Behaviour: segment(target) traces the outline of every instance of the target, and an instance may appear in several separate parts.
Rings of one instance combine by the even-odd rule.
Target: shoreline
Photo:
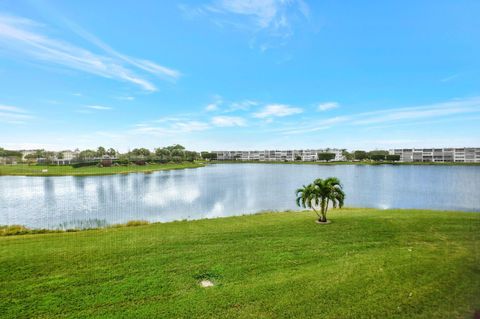
[[[92,166],[76,168],[67,165],[63,166],[51,165],[46,166],[34,165],[29,166],[24,164],[12,165],[4,165],[0,166],[0,176],[30,176],[43,177],[66,176],[101,176],[122,174],[141,173],[147,174],[159,171],[187,169],[204,167],[206,166],[204,162],[183,162],[181,163],[153,164],[141,166],[135,165],[123,166],[101,167]],[[45,168],[49,172],[42,172]]]
[[[271,213],[183,222],[161,223],[66,233],[0,237],[1,291],[7,298],[0,298],[0,306],[4,318],[62,317],[67,313],[72,317],[92,318],[105,317],[226,318],[266,317],[379,318],[441,318],[472,317],[475,310],[479,309],[480,267],[478,263],[480,214],[411,210],[341,209],[329,211],[328,217],[333,223],[326,225],[316,224],[316,214],[308,211],[291,213]],[[206,279],[214,285],[205,288],[202,283]],[[328,304],[317,301],[328,300]]]
[[[383,165],[402,166],[416,165],[419,166],[480,166],[480,162],[478,163],[452,162],[386,162],[388,161],[380,162],[362,162],[344,161],[330,162],[296,161],[281,162],[279,161],[240,161],[242,160],[234,161],[229,160],[221,161],[216,160],[208,162],[210,164],[284,164],[291,165],[295,164],[304,165],[322,165],[326,166],[343,165],[364,165],[379,166]]]
[[[155,221],[151,222],[146,220],[130,220],[123,223],[107,224],[103,226],[83,228],[50,229],[48,228],[34,228],[16,224],[8,225],[0,225],[0,238],[5,237],[29,235],[50,234],[55,234],[74,233],[90,231],[105,231],[111,229],[142,226],[153,225],[163,225],[183,223],[192,223],[205,221],[226,220],[238,218],[258,216],[263,215],[286,214],[296,214],[311,213],[314,221],[313,211],[305,210],[284,210],[280,211],[270,210],[264,210],[253,213],[238,215],[213,217],[209,218],[187,219],[174,220],[165,222],[159,221]],[[363,211],[367,211],[386,214],[391,212],[398,213],[420,213],[435,214],[439,213],[446,214],[480,214],[480,211],[470,211],[448,210],[400,208],[393,208],[385,209],[366,207],[344,207],[340,209],[333,209],[329,210],[329,214],[348,214],[348,212]]]
[[[122,174],[141,173],[147,174],[159,171],[198,168],[205,167],[210,164],[246,164],[307,165],[334,166],[336,165],[377,166],[389,165],[394,166],[480,166],[480,163],[442,162],[353,162],[349,161],[335,162],[315,162],[309,161],[305,162],[297,161],[290,162],[268,161],[216,161],[189,162],[160,164],[154,164],[142,166],[132,165],[126,166],[98,167],[94,166],[75,168],[68,165],[61,166],[53,165],[29,165],[25,164],[9,165],[0,165],[0,176],[17,176],[44,177],[67,176],[101,176]],[[45,168],[49,172],[42,172]]]

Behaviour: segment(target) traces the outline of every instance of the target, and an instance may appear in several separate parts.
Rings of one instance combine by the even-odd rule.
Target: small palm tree
[[[296,192],[297,197],[296,200],[298,206],[306,208],[311,208],[317,214],[319,222],[327,222],[326,214],[331,201],[331,203],[334,208],[343,207],[345,197],[345,193],[343,191],[342,186],[338,178],[331,177],[326,179],[316,179],[313,183],[298,189]]]

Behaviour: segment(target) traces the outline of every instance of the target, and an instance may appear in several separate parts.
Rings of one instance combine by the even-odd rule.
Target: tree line
[[[362,150],[356,150],[352,152],[348,152],[346,149],[342,150],[342,154],[347,161],[362,161],[366,160],[379,161],[400,161],[400,155],[391,155],[388,151],[384,150],[376,150],[367,152]],[[317,154],[318,160],[329,161],[335,159],[335,154],[331,153],[327,151],[327,152]]]

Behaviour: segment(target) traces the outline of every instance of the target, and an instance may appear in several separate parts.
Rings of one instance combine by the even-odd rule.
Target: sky
[[[96,148],[101,145],[124,151],[138,147],[154,148],[179,143],[192,150],[241,150],[329,148],[363,149],[367,150],[409,147],[480,147],[480,1],[454,0],[351,1],[263,0],[132,1],[0,0],[0,146],[9,149],[43,148],[53,150]]]

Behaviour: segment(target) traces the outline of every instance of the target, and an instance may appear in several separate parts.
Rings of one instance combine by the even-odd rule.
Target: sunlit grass
[[[33,176],[77,176],[100,175],[123,174],[139,172],[147,173],[162,170],[167,170],[202,167],[205,165],[200,162],[185,162],[181,163],[152,164],[146,165],[133,165],[123,166],[101,167],[91,166],[76,168],[71,167],[73,166],[48,166],[26,165],[22,164],[16,165],[0,165],[0,175],[10,175]]]
[[[329,213],[331,225],[318,225],[312,212],[265,213],[256,215],[114,228],[65,233],[0,237],[0,309],[2,318],[108,317],[137,318],[472,318],[474,311],[480,309],[480,213],[399,210],[343,209]],[[200,280],[211,280],[215,286],[202,288]]]

